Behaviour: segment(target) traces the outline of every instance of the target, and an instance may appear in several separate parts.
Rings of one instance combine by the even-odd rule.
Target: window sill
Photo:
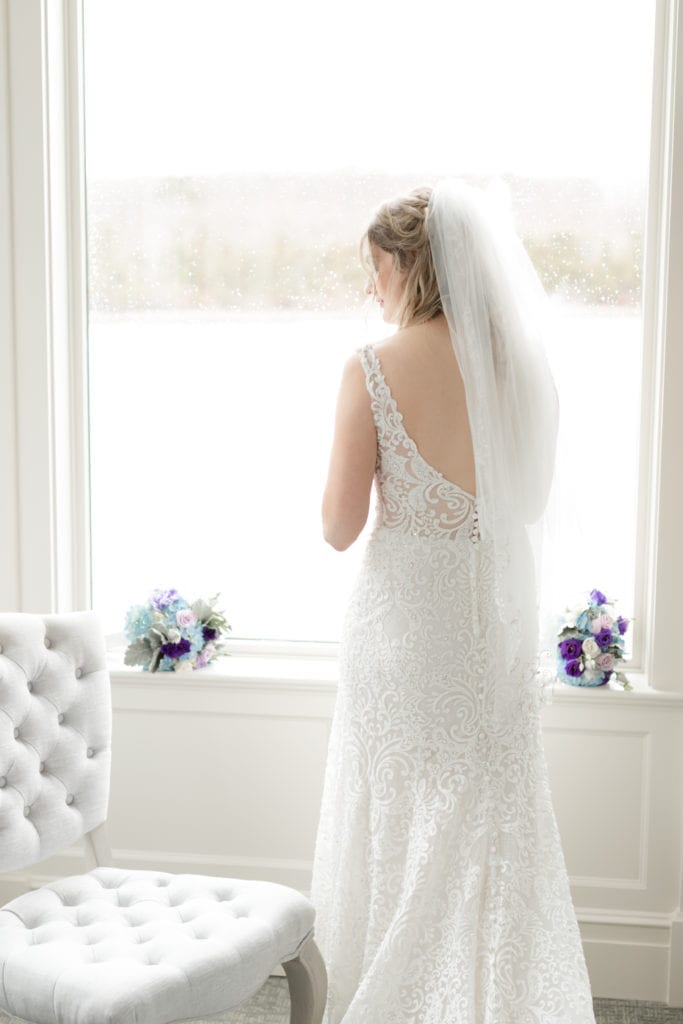
[[[162,672],[152,673],[124,665],[122,652],[109,652],[107,659],[111,678],[118,685],[149,683],[167,688],[187,687],[196,688],[229,688],[246,684],[261,690],[269,688],[324,691],[336,691],[338,676],[338,663],[335,657],[298,657],[290,655],[276,655],[232,654],[228,657],[221,657],[211,664],[199,670],[182,672]]]
[[[626,674],[634,689],[626,692],[618,683],[609,682],[599,687],[575,686],[558,681],[551,686],[552,702],[570,703],[577,702],[617,703],[621,706],[633,703],[640,707],[647,705],[677,705],[683,707],[683,691],[659,690],[649,685],[644,673],[626,670]]]
[[[241,688],[246,685],[257,690],[290,690],[319,692],[336,692],[338,680],[338,657],[332,653],[324,656],[283,654],[279,653],[263,654],[236,652],[196,671],[150,673],[123,664],[123,651],[119,649],[108,652],[108,667],[113,683],[121,687],[149,684],[167,689],[189,688],[193,690]],[[659,690],[649,686],[643,673],[627,672],[634,689],[625,692],[620,685],[611,682],[599,687],[574,686],[558,681],[551,686],[552,700],[548,703],[584,703],[588,702],[647,705],[683,705],[683,692]]]

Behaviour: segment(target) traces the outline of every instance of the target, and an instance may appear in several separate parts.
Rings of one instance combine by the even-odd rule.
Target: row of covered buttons
[[[20,731],[18,727],[15,727],[13,731],[13,735],[15,739],[20,739]],[[86,751],[86,756],[89,758],[94,755],[94,748],[88,747]],[[65,717],[63,713],[59,713],[58,717],[58,721],[61,725],[63,723]],[[44,769],[44,762],[41,762],[40,771],[42,772]]]
[[[51,648],[52,642],[49,637],[44,637],[44,644],[46,648]],[[78,668],[76,671],[76,675],[79,679],[82,674],[82,669]],[[3,647],[0,643],[0,654],[4,653],[3,652]]]
[[[66,804],[70,805],[74,802],[74,798],[73,794],[68,794],[65,800]],[[0,788],[4,788],[7,784],[7,778],[3,776],[4,777],[0,777]],[[24,809],[24,816],[29,816],[31,812],[31,808],[28,804]]]
[[[33,681],[28,681],[27,688],[29,692],[33,692],[34,686]],[[75,671],[76,678],[81,678],[83,673],[81,668],[77,668]]]
[[[8,780],[6,776],[0,776],[0,789],[5,788],[8,784]],[[42,760],[39,765],[39,771],[42,775],[46,770],[46,763]],[[86,751],[86,755],[88,758],[92,758],[95,752],[93,748],[88,747]],[[71,804],[74,798],[73,795],[69,794],[66,799],[66,804]],[[19,730],[15,728],[14,733],[15,738],[18,738]],[[28,814],[28,809],[26,809],[24,814]]]
[[[44,637],[44,644],[47,648],[51,648],[52,642],[48,637]],[[2,654],[3,650],[2,644],[0,644],[0,654]]]

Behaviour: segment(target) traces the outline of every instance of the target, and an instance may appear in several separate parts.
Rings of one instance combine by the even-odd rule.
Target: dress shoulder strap
[[[386,409],[387,391],[379,360],[372,345],[369,343],[357,348],[356,351],[364,371],[366,385],[371,401],[371,406],[377,430],[380,437],[386,433]]]
[[[364,370],[367,389],[370,395],[372,412],[377,431],[378,437],[384,446],[390,445],[402,436],[402,427],[401,418],[383,374],[379,359],[371,343],[369,343],[356,349],[358,355]]]
[[[365,372],[366,383],[371,394],[376,390],[379,374],[379,362],[375,352],[371,344],[368,343],[355,349]]]

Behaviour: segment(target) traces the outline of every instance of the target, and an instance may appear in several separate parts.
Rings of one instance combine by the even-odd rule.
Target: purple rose
[[[573,677],[578,677],[582,675],[582,669],[579,660],[573,659],[566,662],[565,667],[565,671],[568,676]]]
[[[575,659],[579,657],[581,653],[582,647],[580,639],[576,638],[570,638],[562,641],[558,645],[562,656],[565,660],[570,659]]]
[[[597,605],[603,605],[607,603],[607,599],[605,595],[600,591],[594,588],[590,593],[590,598],[591,602]]]
[[[601,629],[595,636],[595,640],[601,648],[607,647],[612,641],[612,635],[611,630],[605,629]]]
[[[174,589],[165,590],[157,587],[153,592],[150,598],[150,603],[158,610],[163,610],[175,601],[179,596],[178,591]]]
[[[207,626],[203,626],[202,631],[203,638],[205,642],[210,641],[216,639],[217,631],[215,628]]]
[[[619,632],[622,636],[627,630],[629,620],[620,615],[616,619]]]
[[[189,640],[183,637],[178,643],[169,642],[161,645],[161,653],[166,656],[172,659],[176,659],[189,652],[191,648],[191,644]]]
[[[209,642],[199,654],[196,663],[196,668],[202,668],[209,664],[211,659],[216,653],[214,645]]]

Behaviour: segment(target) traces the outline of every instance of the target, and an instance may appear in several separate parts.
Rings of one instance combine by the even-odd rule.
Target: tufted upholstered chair
[[[269,882],[113,867],[106,830],[111,760],[111,697],[101,625],[92,611],[56,615],[0,614],[0,873],[27,867],[85,838],[87,872],[52,882],[9,901],[0,911],[0,1010],[31,1024],[164,1024],[217,1014],[236,1006],[258,991],[278,963],[285,968],[291,999],[291,1024],[320,1024],[328,985],[325,966],[313,939],[315,911],[311,903],[293,888]]]

